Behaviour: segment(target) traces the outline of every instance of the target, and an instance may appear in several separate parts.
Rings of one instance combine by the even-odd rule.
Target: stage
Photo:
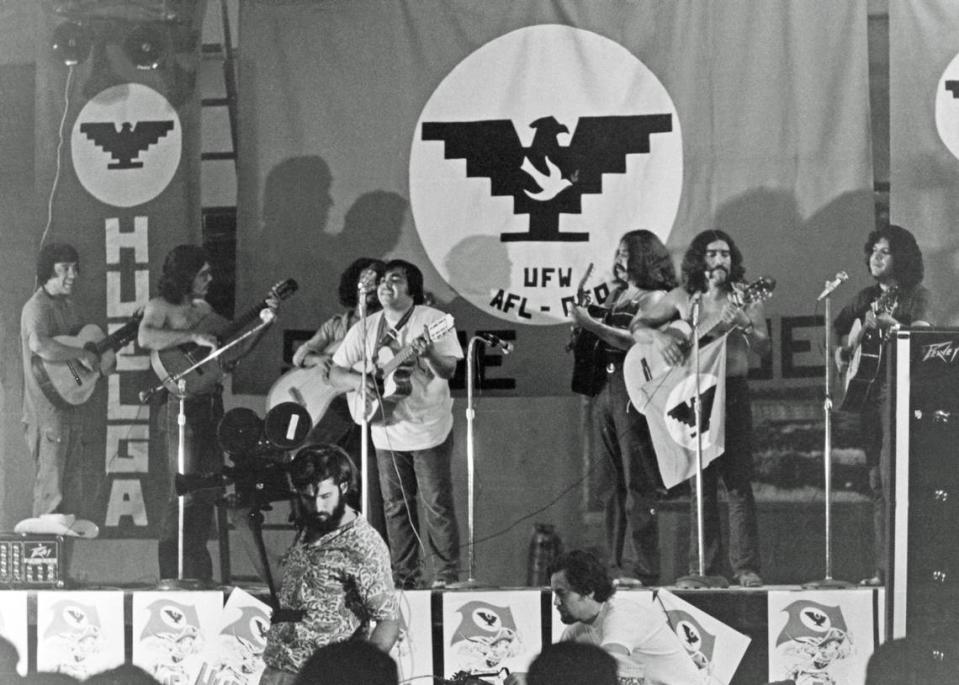
[[[256,682],[268,619],[265,586],[227,587],[200,591],[158,590],[154,587],[79,587],[61,590],[0,590],[0,632],[13,642],[21,653],[21,670],[53,670],[59,667],[84,676],[127,661],[168,676],[180,672],[192,681],[210,685],[229,675],[235,683]],[[748,589],[680,590],[671,586],[652,590],[619,590],[639,602],[653,602],[663,609],[689,652],[702,654],[718,682],[753,685],[790,677],[790,667],[826,674],[841,683],[862,684],[867,660],[882,639],[883,589],[862,588],[816,591],[787,585]],[[452,591],[406,591],[401,594],[403,628],[394,652],[403,682],[429,683],[435,675],[450,678],[457,672],[497,673],[500,669],[523,670],[543,646],[557,639],[563,628],[552,606],[550,591],[544,588],[472,588]]]

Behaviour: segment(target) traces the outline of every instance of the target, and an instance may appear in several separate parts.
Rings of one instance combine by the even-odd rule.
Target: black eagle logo
[[[667,411],[667,416],[689,427],[691,436],[695,436],[695,421],[694,398],[690,398],[673,407]],[[703,432],[707,432],[710,427],[710,418],[717,385],[714,384],[701,392],[702,410]]]
[[[174,121],[139,121],[135,125],[124,121],[119,131],[113,122],[82,123],[79,129],[96,145],[112,156],[114,162],[109,163],[107,169],[122,169],[143,168],[143,162],[133,160],[142,152],[158,141],[174,128]]]
[[[828,617],[824,614],[818,611],[812,610],[808,610],[804,612],[808,619],[814,623],[818,627],[823,627]]]
[[[491,613],[483,611],[478,611],[477,614],[480,618],[486,625],[491,627],[495,625],[497,621],[497,616]]]
[[[529,124],[536,131],[530,147],[523,147],[512,121],[508,119],[464,122],[423,122],[421,138],[425,141],[441,141],[445,143],[444,159],[465,159],[467,178],[490,178],[492,196],[512,196],[514,214],[529,214],[529,231],[524,233],[501,233],[500,241],[585,242],[590,238],[587,232],[559,232],[559,215],[581,213],[581,199],[583,194],[601,194],[603,173],[626,173],[626,155],[649,153],[651,135],[672,131],[671,114],[581,117],[568,147],[560,145],[557,136],[570,130],[552,116],[542,117]]]
[[[682,627],[684,633],[685,639],[686,644],[694,648],[700,641],[700,637],[689,625],[683,624]]]
[[[945,83],[945,90],[949,91],[952,95],[954,100],[955,99],[959,98],[959,80],[947,80]]]

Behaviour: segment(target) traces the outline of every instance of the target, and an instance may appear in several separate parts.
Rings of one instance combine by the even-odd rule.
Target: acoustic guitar
[[[411,393],[413,368],[417,355],[412,345],[416,340],[435,341],[454,330],[454,317],[449,313],[429,325],[424,333],[395,353],[387,346],[379,347],[377,360],[373,360],[374,366],[373,375],[378,389],[377,393],[367,393],[365,406],[361,399],[359,391],[350,391],[347,395],[347,401],[352,418],[358,424],[362,424],[365,420],[370,423],[387,424],[391,421],[393,411],[396,405]]]
[[[176,397],[180,394],[177,385],[172,379],[209,355],[210,348],[192,343],[187,343],[162,350],[151,351],[151,366],[167,390]],[[216,363],[207,364],[190,371],[185,377],[185,393],[188,397],[208,393],[221,383],[225,372],[219,357]],[[268,306],[265,298],[233,321],[229,326],[218,334],[218,343],[222,345],[234,337],[248,325],[259,317],[261,311]],[[292,295],[299,288],[295,279],[287,279],[272,286],[268,296],[283,300]]]
[[[882,364],[887,334],[878,328],[865,329],[861,320],[857,318],[853,323],[847,338],[853,351],[847,363],[841,356],[842,350],[837,348],[835,354],[842,381],[843,397],[839,410],[854,412],[862,409],[871,388],[878,378]],[[892,314],[898,304],[898,288],[889,288],[870,306],[874,314]]]
[[[283,402],[294,402],[305,408],[310,415],[313,428],[322,420],[335,397],[345,392],[333,387],[322,366],[294,368],[281,375],[273,384],[267,393],[266,406],[268,411]],[[358,299],[363,302],[368,293],[375,288],[378,277],[375,269],[367,268],[360,275],[358,282]],[[332,351],[342,341],[338,339],[328,344],[322,354],[332,356]]]
[[[628,351],[624,362],[623,371],[628,395],[635,406],[643,406],[646,402],[639,390],[646,382],[663,374],[671,367],[660,351],[651,344],[636,343]],[[775,280],[764,275],[745,287],[741,294],[743,305],[764,301],[770,298],[776,284]],[[709,337],[722,322],[722,312],[716,312],[702,320],[697,327],[700,339]],[[679,329],[678,321],[666,327]],[[684,346],[684,352],[692,346],[688,341]]]
[[[319,367],[309,367],[307,368],[294,368],[286,372],[277,379],[268,391],[266,399],[266,407],[268,411],[282,402],[294,402],[305,408],[311,416],[312,426],[316,426],[326,413],[335,397],[345,392],[333,387]]]
[[[573,365],[571,381],[571,391],[588,396],[593,396],[598,392],[602,382],[603,370],[599,359],[601,350],[601,341],[596,335],[589,331],[577,326],[572,328],[567,350],[573,352]],[[576,306],[587,307],[591,306],[591,298],[585,286],[593,270],[593,263],[589,263],[582,278],[577,287]]]
[[[57,342],[72,347],[92,349],[100,356],[98,368],[94,370],[88,369],[76,360],[64,361],[48,361],[34,354],[31,360],[31,370],[43,393],[51,403],[60,408],[68,408],[85,403],[94,392],[98,379],[115,365],[115,352],[136,338],[139,324],[142,314],[138,314],[110,335],[106,335],[100,327],[94,324],[83,326],[76,336],[63,335],[53,337]]]

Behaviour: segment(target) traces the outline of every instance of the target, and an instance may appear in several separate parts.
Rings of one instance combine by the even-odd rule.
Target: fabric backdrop
[[[714,3],[544,0],[248,1],[241,3],[238,307],[255,304],[274,281],[293,276],[302,289],[281,311],[279,323],[234,380],[238,392],[264,392],[288,362],[293,346],[336,310],[337,276],[356,256],[403,257],[421,266],[437,305],[454,313],[462,337],[484,329],[515,341],[516,352],[507,360],[488,350],[480,380],[483,391],[520,396],[561,395],[569,393],[568,304],[591,261],[596,270],[586,286],[598,301],[619,236],[629,229],[648,228],[665,240],[678,261],[693,235],[709,227],[725,229],[743,246],[749,279],[768,273],[779,286],[768,308],[775,353],[754,375],[761,389],[815,383],[822,373],[821,314],[814,301],[825,280],[843,268],[855,276],[847,288],[861,284],[861,244],[873,224],[865,0]]]
[[[959,28],[959,6],[948,0],[910,0],[890,4],[890,138],[891,172],[890,210],[892,220],[912,230],[923,251],[926,267],[925,283],[936,297],[936,324],[959,326],[959,292],[954,286],[959,265],[959,235],[955,229],[955,220],[959,207],[956,190],[959,186]]]
[[[86,321],[109,331],[122,325],[147,301],[167,251],[176,244],[199,240],[199,98],[190,80],[199,56],[199,28],[206,6],[202,0],[179,4],[180,22],[155,24],[168,42],[160,70],[138,70],[125,55],[121,43],[136,25],[157,20],[148,4],[77,7],[73,4],[46,0],[41,3],[0,4],[0,41],[7,66],[0,66],[0,85],[4,85],[0,118],[0,178],[4,179],[0,234],[6,287],[1,291],[3,318],[3,435],[4,512],[8,526],[29,515],[34,463],[28,458],[20,424],[22,381],[19,345],[19,310],[34,290],[36,255],[42,243],[62,240],[73,244],[79,252],[82,272],[75,296]],[[161,440],[150,440],[150,411],[138,401],[138,393],[156,383],[147,355],[131,344],[118,354],[118,373],[101,382],[90,400],[80,408],[86,419],[84,458],[71,454],[64,482],[64,510],[97,522],[104,537],[152,537],[165,496],[166,466]],[[85,23],[94,47],[71,68],[52,49],[54,31],[69,20]],[[13,49],[24,42],[15,37],[28,32],[32,55]],[[148,141],[132,139],[153,126],[160,131]],[[26,67],[8,66],[21,60]],[[180,68],[174,78],[173,60]]]

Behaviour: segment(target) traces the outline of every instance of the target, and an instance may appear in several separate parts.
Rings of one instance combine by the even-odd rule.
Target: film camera
[[[232,485],[234,490],[221,499],[228,506],[246,509],[267,509],[270,503],[294,498],[295,494],[287,474],[293,451],[302,445],[311,428],[312,420],[307,410],[295,402],[284,402],[273,407],[262,421],[252,409],[235,408],[225,414],[218,425],[217,436],[219,444],[233,464],[216,473],[198,474],[178,474],[175,478],[175,490],[179,497],[196,491]]]

